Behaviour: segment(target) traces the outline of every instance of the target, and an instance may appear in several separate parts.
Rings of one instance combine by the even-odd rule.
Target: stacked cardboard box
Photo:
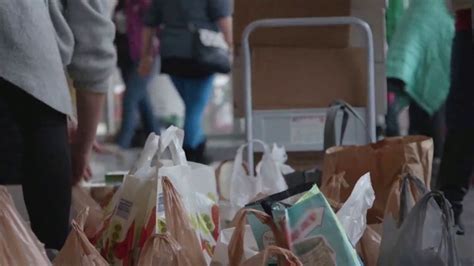
[[[366,92],[367,88],[366,71],[366,49],[365,38],[353,27],[315,27],[267,29],[254,32],[250,38],[252,66],[253,105],[255,110],[292,109],[318,108],[326,107],[336,99],[343,99],[357,107],[366,107]],[[251,22],[259,19],[272,18],[351,16],[358,17],[368,22],[372,29],[374,38],[377,110],[378,114],[384,114],[386,107],[385,47],[385,16],[386,0],[235,0],[234,27],[234,37],[236,45],[233,80],[235,115],[241,118],[244,114],[244,89],[242,76],[243,70],[242,58],[239,52],[243,30]],[[289,162],[297,169],[309,169],[321,162],[322,154],[317,152],[289,152]]]
[[[334,99],[341,98],[356,106],[366,106],[366,77],[365,44],[351,27],[315,27],[268,29],[257,30],[251,37],[252,63],[253,107],[257,110],[308,108],[327,107]],[[234,35],[237,51],[233,76],[235,113],[238,117],[243,115],[244,106],[242,76],[242,59],[239,51],[243,29],[253,21],[266,18],[346,16],[353,15],[368,21],[374,31],[377,62],[380,64],[376,66],[378,101],[385,96],[384,76],[385,40],[384,8],[386,0],[334,0],[330,1],[316,0],[235,0],[234,27]],[[379,108],[383,112],[384,106]]]
[[[385,114],[386,112],[387,87],[385,67],[387,46],[386,41],[386,30],[385,11],[388,5],[387,0],[352,0],[351,12],[351,16],[360,18],[368,23],[372,30],[374,42],[375,54],[375,74],[377,114]],[[350,41],[352,47],[365,47],[365,43],[360,33],[359,35],[356,28],[351,28]]]

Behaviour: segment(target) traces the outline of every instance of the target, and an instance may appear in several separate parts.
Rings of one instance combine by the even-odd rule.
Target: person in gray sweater
[[[4,0],[0,6],[0,129],[0,179],[8,178],[16,172],[23,186],[24,197],[33,231],[48,249],[60,249],[68,234],[71,185],[77,183],[84,177],[90,176],[88,164],[106,92],[109,86],[109,78],[116,64],[116,57],[113,42],[115,31],[109,15],[108,0]],[[70,77],[76,90],[78,126],[68,131],[68,119],[74,114],[66,74]],[[16,169],[11,171],[12,164]]]

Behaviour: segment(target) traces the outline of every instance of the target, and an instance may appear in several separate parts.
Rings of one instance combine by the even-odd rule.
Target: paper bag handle
[[[252,214],[263,224],[269,226],[273,233],[276,241],[277,245],[281,245],[286,246],[285,243],[286,242],[279,233],[279,231],[276,225],[271,217],[265,213],[257,210],[244,208],[239,211],[236,216],[233,222],[235,229],[233,234],[229,243],[228,258],[229,256],[230,266],[239,266],[242,262],[244,247],[244,237],[248,214]]]

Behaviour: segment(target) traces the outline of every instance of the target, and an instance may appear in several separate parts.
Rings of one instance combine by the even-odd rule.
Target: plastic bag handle
[[[402,180],[400,198],[399,222],[400,226],[409,214],[408,198],[410,183],[414,184],[416,189],[417,189],[418,195],[426,195],[429,191],[426,187],[424,183],[418,178],[411,175],[406,175]]]
[[[184,132],[183,130],[173,126],[170,126],[166,131],[162,133],[161,138],[158,156],[157,160],[160,160],[165,151],[168,149],[171,153],[172,160],[174,165],[182,165],[187,166],[188,164],[186,156],[183,148]]]
[[[324,151],[330,148],[338,145],[342,145],[350,114],[358,121],[363,125],[367,132],[368,136],[370,136],[370,133],[364,120],[355,110],[351,105],[346,102],[342,100],[337,100],[330,106],[328,110],[326,115],[326,119],[324,129]],[[343,118],[341,127],[341,131],[340,140],[337,144],[336,137],[336,121],[337,115],[339,111],[343,111]]]
[[[239,166],[240,168],[243,164],[243,153],[244,149],[248,147],[250,143],[245,143],[238,148],[234,161],[233,176],[237,176],[236,175],[239,170]],[[255,139],[250,142],[252,143],[256,143],[261,145],[264,149],[264,154],[268,155],[269,153],[270,155],[270,150],[267,144],[261,140]],[[255,176],[255,169],[248,169],[249,173],[249,175]]]
[[[153,158],[157,152],[159,148],[160,137],[156,135],[152,132],[148,137],[146,141],[143,149],[138,159],[129,172],[129,175],[133,175],[137,173],[137,171],[141,168],[146,164],[150,164]]]
[[[302,263],[294,253],[289,250],[285,249],[275,246],[268,246],[264,251],[264,263],[266,263],[273,257],[280,257],[285,259],[283,260],[291,266],[300,266],[304,265]]]
[[[242,263],[244,248],[244,241],[245,227],[247,223],[247,218],[248,214],[252,214],[263,224],[269,226],[275,237],[277,245],[285,245],[285,241],[279,233],[278,229],[276,225],[271,217],[265,213],[257,210],[244,208],[239,211],[236,216],[233,222],[235,229],[230,240],[229,245],[228,255],[230,263],[230,266],[238,266]]]
[[[454,225],[453,214],[451,209],[450,204],[441,192],[437,191],[433,191],[427,193],[419,202],[413,209],[412,212],[416,213],[420,213],[420,217],[421,223],[418,224],[423,225],[426,218],[426,211],[429,203],[431,199],[435,200],[441,210],[442,214],[442,219],[444,223],[445,228],[445,232],[448,232],[447,236],[448,256],[449,260],[447,265],[459,265],[457,248],[455,240],[453,237],[454,232],[453,231]],[[413,236],[414,241],[420,242],[423,238],[421,236],[423,230],[417,230],[417,235]],[[408,216],[407,220],[412,217]],[[420,246],[420,244],[417,245]]]
[[[452,261],[447,265],[459,265],[458,254],[456,243],[456,241],[453,237],[454,219],[453,213],[449,201],[443,196],[442,192],[436,191],[434,192],[429,192],[426,197],[428,198],[426,199],[433,198],[440,207],[442,211],[443,215],[443,220],[445,224],[446,228],[448,243],[449,260]],[[427,205],[428,199],[425,204]]]

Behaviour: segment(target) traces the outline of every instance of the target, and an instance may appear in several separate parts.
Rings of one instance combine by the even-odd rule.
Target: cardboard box
[[[387,89],[385,67],[387,46],[386,39],[385,9],[377,8],[371,8],[367,7],[364,9],[352,9],[351,14],[368,22],[372,30],[374,43],[375,63],[376,111],[378,115],[385,115],[387,108]],[[352,27],[350,35],[351,43],[351,47],[366,47],[365,40],[356,27]]]
[[[254,110],[291,109],[326,107],[336,99],[344,99],[357,107],[366,106],[366,93],[367,89],[365,56],[366,46],[364,37],[353,28],[349,27],[338,27],[274,29],[257,30],[251,37],[253,101]],[[356,16],[368,22],[373,31],[376,63],[376,98],[378,115],[386,112],[386,79],[383,65],[385,61],[385,16],[386,0],[334,0],[330,1],[314,0],[235,0],[234,28],[236,52],[233,80],[235,116],[242,117],[244,113],[244,90],[242,76],[242,59],[238,53],[242,32],[247,25],[255,20],[266,18],[308,17],[315,16]]]
[[[386,28],[385,9],[380,8],[376,9],[373,8],[369,9],[354,9],[354,7],[351,11],[351,15],[359,18],[367,22],[370,26],[372,31],[374,43],[375,63],[384,63],[386,58],[386,52],[387,48],[386,41]],[[350,47],[366,47],[365,37],[361,33],[359,29],[355,27],[351,27],[350,36]]]
[[[367,87],[366,76],[365,49],[357,48],[335,49],[317,49],[273,47],[258,47],[253,49],[252,58],[252,66],[253,104],[255,110],[288,109],[326,107],[336,99],[343,99],[357,107],[366,106],[366,95]],[[242,72],[242,59],[238,56],[235,61],[233,79],[235,114],[241,117],[244,113],[244,98]]]
[[[351,0],[351,8],[354,9],[363,9],[367,10],[372,9],[377,9],[384,8],[382,9],[388,8],[388,0]]]
[[[322,169],[323,164],[324,160],[324,151],[313,151],[309,152],[287,152],[288,159],[287,159],[286,163],[292,167],[297,171],[306,171],[316,169],[314,168]],[[254,161],[258,163],[261,159],[263,154],[257,151],[254,155]]]
[[[304,171],[313,169],[319,167],[317,168],[322,168],[322,167],[324,160],[324,152],[322,151],[318,151],[320,152],[314,151],[316,152],[289,152],[288,155],[288,159],[287,163],[295,169],[295,170],[300,171]]]
[[[309,17],[338,16],[346,16],[350,15],[351,0],[333,0],[329,1],[323,0],[234,0],[234,41],[237,46],[241,45],[242,34],[246,26],[256,20],[270,18],[286,18]],[[348,46],[349,34],[349,27],[343,26],[341,27],[310,27],[263,29],[257,30],[251,37],[251,46],[270,46],[328,48],[344,48]]]
[[[376,100],[376,107],[377,115],[385,115],[387,111],[387,85],[386,68],[385,63],[376,63],[375,66],[375,78]]]

